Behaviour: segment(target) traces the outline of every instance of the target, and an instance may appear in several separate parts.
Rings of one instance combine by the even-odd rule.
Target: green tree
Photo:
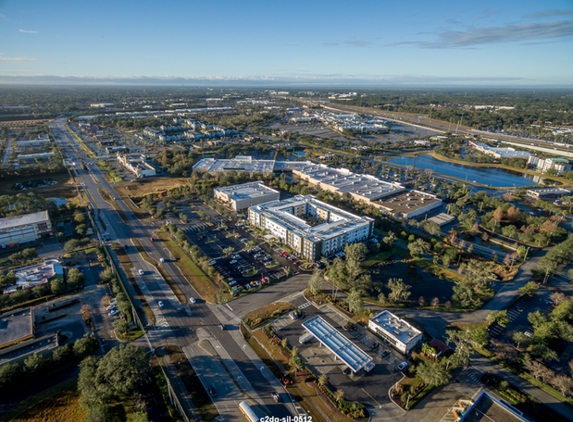
[[[71,347],[68,343],[64,345],[60,346],[55,349],[54,350],[52,354],[52,360],[57,363],[60,362],[64,362],[68,360],[72,356],[73,352]]]
[[[73,268],[68,271],[67,282],[70,289],[77,289],[83,287],[85,281],[85,277],[83,273],[81,273],[78,269],[74,268]]]
[[[347,297],[346,302],[347,302],[349,307],[349,311],[353,313],[357,313],[362,311],[364,303],[359,290],[355,289],[351,289]]]
[[[539,288],[537,283],[532,281],[530,281],[520,288],[519,289],[520,296],[526,295],[533,296],[534,296],[537,291]]]
[[[319,270],[321,269],[316,268],[309,279],[308,283],[309,289],[312,295],[315,295],[322,291],[322,289],[324,282],[324,276],[323,271]]]
[[[408,248],[412,256],[416,256],[427,253],[431,250],[430,245],[422,239],[418,238],[408,243]]]
[[[141,383],[146,379],[149,370],[148,359],[144,349],[137,347],[122,344],[109,350],[108,353],[101,358],[97,366],[96,379],[96,383],[102,385],[115,397],[133,394]]]
[[[42,354],[34,353],[26,358],[24,361],[24,367],[23,365],[24,372],[31,374],[36,374],[42,370],[46,363],[46,362]]]
[[[401,278],[390,278],[388,282],[387,286],[390,291],[388,298],[391,302],[395,303],[399,301],[407,300],[411,293],[409,290],[411,289],[411,286],[405,284]]]
[[[70,240],[64,244],[64,250],[67,251],[71,251],[76,249],[80,247],[80,242],[76,239],[72,239]]]
[[[112,324],[115,330],[119,337],[124,338],[128,331],[129,325],[125,320],[120,318],[120,319],[115,320]]]
[[[19,364],[15,363],[7,363],[0,366],[0,389],[4,389],[12,385],[14,381],[20,370]]]
[[[340,389],[337,389],[334,394],[334,399],[335,397],[336,402],[340,402],[343,398],[345,394],[344,390]]]
[[[397,239],[397,238],[394,232],[390,231],[389,231],[387,236],[383,237],[382,242],[389,247],[392,247],[396,241]]]
[[[504,310],[500,311],[493,311],[488,314],[487,319],[488,323],[492,324],[495,323],[504,326],[509,322],[509,318],[507,314],[507,310]]]
[[[426,384],[435,386],[439,386],[448,384],[452,375],[449,372],[440,362],[430,363],[425,362],[421,362],[416,369],[416,375],[423,380]]]
[[[127,418],[127,422],[149,422],[148,414],[145,412],[141,411],[130,414]]]
[[[51,290],[53,294],[57,295],[62,294],[65,290],[65,284],[63,280],[57,278],[50,281],[50,290]]]
[[[83,236],[86,234],[87,228],[86,224],[78,224],[80,225],[76,226],[75,231],[79,236]]]

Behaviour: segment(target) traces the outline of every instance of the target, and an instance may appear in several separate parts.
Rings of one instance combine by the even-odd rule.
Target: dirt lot
[[[116,185],[115,190],[123,196],[128,196],[132,198],[141,198],[148,194],[155,194],[168,191],[169,190],[181,186],[187,185],[187,178],[150,178],[148,179],[142,179],[137,182],[123,182]]]
[[[67,390],[59,394],[44,400],[16,418],[12,421],[53,422],[80,422],[85,420],[86,416],[86,412],[79,406],[79,393],[74,390]]]
[[[14,195],[20,193],[34,192],[49,197],[57,197],[68,200],[73,198],[77,198],[77,193],[74,181],[69,176],[67,172],[61,172],[63,173],[48,175],[41,175],[24,177],[4,182],[0,184],[0,195]],[[56,185],[48,186],[20,191],[12,190],[13,184],[17,181],[21,183],[28,181],[38,180],[39,179],[51,179],[58,182]]]

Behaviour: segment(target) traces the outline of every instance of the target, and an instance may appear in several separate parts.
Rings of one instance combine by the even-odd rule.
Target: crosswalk
[[[536,298],[526,295],[518,299],[507,311],[507,315],[509,320],[508,324],[516,320],[519,316],[523,314],[524,310],[530,306]],[[506,326],[503,326],[497,323],[492,323],[488,328],[490,334],[490,338],[495,339],[499,339],[503,334],[506,329]]]
[[[271,325],[274,331],[277,332],[295,322],[290,316],[290,313],[287,313],[276,319]],[[308,301],[308,302],[302,304],[302,305],[298,306],[299,309],[303,309],[307,307],[312,305],[312,303]]]

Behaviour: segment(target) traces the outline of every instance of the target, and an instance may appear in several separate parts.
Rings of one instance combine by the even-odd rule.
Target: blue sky
[[[63,81],[73,77],[80,81],[169,81],[175,78],[197,79],[295,81],[302,83],[376,83],[394,85],[573,85],[573,0],[433,1],[355,1],[286,1],[224,0],[196,1],[100,0],[96,1],[60,0],[0,0],[0,82],[48,79],[57,76]]]

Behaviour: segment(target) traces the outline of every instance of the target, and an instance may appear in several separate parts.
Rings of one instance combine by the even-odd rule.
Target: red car
[[[153,242],[154,242],[154,238],[152,237],[150,237],[150,241]]]

